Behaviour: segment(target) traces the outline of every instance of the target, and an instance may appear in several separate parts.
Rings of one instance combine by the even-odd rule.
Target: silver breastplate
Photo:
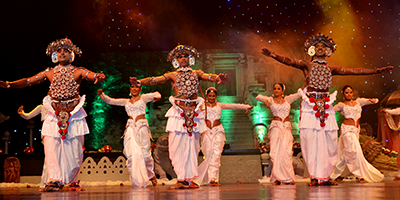
[[[328,65],[324,65],[316,62],[311,62],[312,68],[310,73],[307,77],[309,78],[309,82],[308,86],[315,89],[320,90],[325,90],[330,88],[332,81],[332,75],[330,69]]]
[[[194,94],[197,94],[198,92],[199,83],[197,74],[193,71],[187,71],[185,72],[176,72],[175,75],[177,79],[177,80],[174,86],[175,87],[179,90],[178,94],[175,95],[177,96],[186,95],[184,96],[189,97],[190,97]]]
[[[59,65],[54,68],[54,75],[53,80],[50,86],[51,93],[51,97],[57,99],[67,99],[71,97],[73,97],[78,94],[78,89],[80,85],[76,82],[73,76],[74,73],[76,69],[74,66],[70,65],[66,67],[64,67]]]

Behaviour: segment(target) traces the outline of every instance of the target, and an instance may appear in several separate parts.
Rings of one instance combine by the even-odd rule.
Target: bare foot
[[[155,176],[149,180],[151,181],[151,182],[154,187],[156,186],[158,182],[156,177]]]
[[[189,186],[190,189],[195,189],[200,188],[198,187],[200,186],[195,183],[191,182]]]
[[[280,185],[281,183],[281,182],[277,180],[273,183],[271,184],[273,185]]]
[[[326,186],[335,186],[339,184],[337,183],[336,180],[329,179],[328,181],[322,183],[321,185]]]
[[[69,191],[79,191],[77,192],[81,191],[85,191],[85,189],[81,187],[80,188],[79,182],[80,184],[80,180],[76,180],[78,181],[75,181],[69,185]]]
[[[85,191],[85,189],[81,187],[79,185],[77,186],[71,186],[69,187],[69,191],[79,191],[77,192],[81,191]]]
[[[213,180],[214,181],[211,181],[209,185],[212,186],[219,186],[221,185],[217,182]]]
[[[39,189],[39,192],[58,192],[60,189],[58,185],[49,184],[51,185],[47,185],[43,188]]]
[[[360,179],[359,183],[367,183],[367,181],[366,180],[362,178],[363,179]]]
[[[179,181],[174,185],[169,188],[172,189],[188,189],[189,187],[189,185],[182,184],[184,183]]]
[[[318,186],[318,180],[316,179],[311,179],[311,182],[306,184],[308,185],[306,186]]]
[[[288,182],[283,184],[287,185],[294,185],[296,183],[294,182]]]

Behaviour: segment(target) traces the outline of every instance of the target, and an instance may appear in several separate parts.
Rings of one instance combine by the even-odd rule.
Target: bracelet
[[[39,79],[38,75],[36,75],[37,83],[39,84],[40,83],[40,79]]]
[[[218,82],[218,79],[222,79],[218,76],[215,81],[216,82]]]
[[[99,73],[95,73],[94,78],[95,80],[96,78],[98,74]]]
[[[6,81],[6,85],[7,83],[11,88],[12,82]]]
[[[208,77],[208,81],[210,81],[211,83],[212,79],[212,74],[209,74]]]
[[[29,78],[27,79],[28,85],[29,86],[31,86],[31,82]]]
[[[354,68],[351,68],[351,73],[353,76],[354,72]]]
[[[150,85],[156,85],[157,83],[156,78],[152,77],[151,79],[150,77]]]
[[[363,75],[363,68],[361,68],[360,74]]]
[[[284,56],[283,55],[283,59],[282,63],[286,63],[285,62],[286,57]]]

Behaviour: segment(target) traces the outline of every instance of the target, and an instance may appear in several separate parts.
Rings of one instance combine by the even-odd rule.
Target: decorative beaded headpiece
[[[80,56],[82,53],[81,49],[75,45],[73,44],[71,40],[67,38],[63,38],[52,42],[49,44],[46,50],[46,54],[49,56],[61,49],[66,49]]]
[[[317,43],[322,43],[326,45],[331,51],[330,54],[334,53],[336,50],[337,46],[333,39],[323,34],[319,33],[317,34],[312,36],[308,38],[304,44],[305,48],[305,51],[311,53],[309,52],[310,48],[310,47],[314,47],[312,49],[316,48],[313,46]],[[331,56],[329,54],[329,52],[327,56]]]
[[[167,60],[168,61],[172,63],[174,59],[178,57],[179,55],[184,54],[189,54],[187,55],[191,56],[195,58],[198,57],[198,52],[193,46],[185,45],[180,45],[180,44],[174,48],[169,54]]]
[[[209,92],[215,92],[216,94],[217,90],[215,87],[210,87],[206,90],[205,94],[206,93],[207,96]]]

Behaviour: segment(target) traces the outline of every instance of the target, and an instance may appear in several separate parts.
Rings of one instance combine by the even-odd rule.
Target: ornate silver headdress
[[[321,43],[325,44],[328,48],[326,54],[326,56],[330,57],[336,50],[337,46],[333,39],[323,34],[319,33],[317,34],[312,36],[308,38],[304,44],[305,48],[305,51],[309,54],[307,55],[314,56],[315,54],[315,46],[313,46],[317,43]]]
[[[54,63],[58,62],[57,56],[58,50],[62,49],[66,49],[70,51],[71,53],[71,59],[70,57],[71,63],[74,59],[76,53],[79,57],[82,53],[82,52],[80,48],[73,44],[71,40],[67,38],[63,38],[52,42],[49,44],[46,50],[46,53],[49,57],[51,54],[52,60]]]
[[[180,44],[177,46],[171,51],[170,52],[168,56],[167,61],[171,62],[174,67],[176,68],[180,67],[178,61],[177,62],[177,57],[182,54],[188,54],[189,56],[189,62],[190,66],[196,65],[195,64],[195,58],[199,57],[198,56],[198,52],[193,46],[185,45],[180,45]]]

